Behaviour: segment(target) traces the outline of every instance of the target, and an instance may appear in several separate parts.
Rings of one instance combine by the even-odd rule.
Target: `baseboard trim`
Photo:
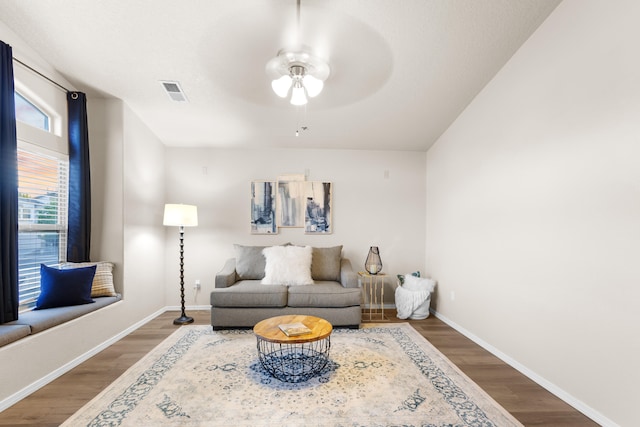
[[[211,305],[194,305],[192,306],[185,306],[185,311],[188,316],[188,311],[206,310],[210,310],[211,309]],[[168,306],[166,307],[165,307],[164,311],[181,311],[181,306]]]
[[[163,308],[137,322],[116,335],[112,337],[62,366],[6,398],[0,401],[0,412],[1,412],[43,387],[103,350],[161,314],[167,310],[167,308]]]
[[[469,339],[506,363],[551,393],[591,419],[604,427],[620,427],[620,426],[583,402],[529,369],[523,365],[472,333],[431,308],[431,313],[437,318]]]

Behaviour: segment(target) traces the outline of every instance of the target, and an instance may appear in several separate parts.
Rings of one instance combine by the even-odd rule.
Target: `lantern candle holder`
[[[380,257],[379,248],[375,246],[370,247],[368,255],[365,261],[365,268],[368,273],[374,275],[379,274],[382,270],[382,262]]]

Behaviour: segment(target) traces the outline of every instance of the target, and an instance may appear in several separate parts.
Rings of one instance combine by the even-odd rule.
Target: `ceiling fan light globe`
[[[291,86],[292,81],[291,77],[287,75],[284,75],[279,78],[275,80],[273,80],[271,85],[273,90],[279,97],[284,98],[286,97],[288,93]]]
[[[308,74],[303,77],[303,83],[307,92],[308,96],[312,98],[316,96],[322,91],[323,87],[323,81],[314,77],[314,76]]]
[[[296,106],[304,105],[308,102],[306,97],[304,88],[301,86],[297,86],[292,89],[292,94],[290,102],[293,105],[298,105]]]

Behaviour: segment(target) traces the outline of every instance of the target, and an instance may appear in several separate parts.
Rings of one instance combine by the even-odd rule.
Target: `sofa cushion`
[[[267,247],[263,246],[246,246],[234,244],[235,257],[236,261],[236,272],[239,280],[258,280],[263,278],[265,274],[265,266],[266,262],[262,251]]]
[[[210,298],[211,305],[214,307],[285,307],[287,304],[287,287],[283,285],[264,286],[257,280],[246,280],[240,281],[229,287],[225,288],[216,288],[212,290]]]
[[[263,253],[266,260],[265,276],[262,280],[262,284],[303,285],[310,285],[314,283],[311,274],[312,248],[309,246],[302,247],[298,246],[275,246],[263,249]]]
[[[54,268],[41,264],[40,273],[41,280],[40,285],[41,291],[36,303],[35,310],[67,306],[87,304],[95,302],[91,298],[91,289],[93,278],[95,274],[96,266],[85,267],[69,270],[65,270]]]
[[[295,286],[289,287],[288,306],[293,307],[317,307],[321,308],[334,307],[347,307],[360,305],[361,299],[361,288],[345,288],[338,283],[334,282],[317,282],[312,286]]]
[[[61,269],[70,269],[94,266],[96,266],[96,271],[93,280],[91,290],[91,297],[116,296],[117,294],[114,287],[113,278],[113,263],[101,261],[102,262],[84,262],[78,263],[66,262],[61,264]]]
[[[313,280],[328,281],[340,281],[340,271],[341,261],[342,245],[339,246],[322,248],[314,247],[312,252],[311,275]]]

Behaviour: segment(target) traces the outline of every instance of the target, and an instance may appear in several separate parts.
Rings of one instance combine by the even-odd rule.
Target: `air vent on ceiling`
[[[160,81],[164,89],[170,98],[172,100],[178,102],[187,102],[187,99],[178,81]]]

